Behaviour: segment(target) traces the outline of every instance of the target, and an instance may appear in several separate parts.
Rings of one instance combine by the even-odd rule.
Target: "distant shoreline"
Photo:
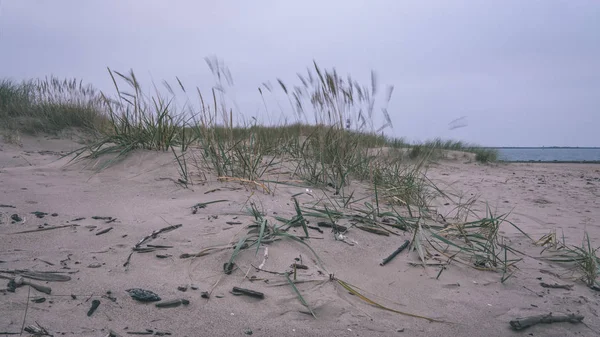
[[[600,147],[487,147],[485,148],[494,149],[600,149]]]
[[[497,160],[498,163],[523,163],[544,164],[600,164],[600,161],[555,161],[557,160],[552,161],[530,160],[513,161],[501,160]]]

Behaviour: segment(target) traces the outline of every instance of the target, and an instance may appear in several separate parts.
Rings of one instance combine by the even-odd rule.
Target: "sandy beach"
[[[92,162],[71,162],[59,156],[82,146],[72,140],[42,136],[22,138],[22,146],[0,142],[0,274],[4,276],[0,290],[21,270],[41,272],[55,271],[70,278],[66,281],[28,280],[51,288],[51,295],[26,286],[0,292],[0,333],[20,333],[22,327],[38,324],[55,336],[126,336],[132,332],[178,336],[484,336],[594,336],[600,331],[600,294],[573,277],[573,272],[563,265],[538,258],[545,247],[538,246],[509,224],[501,224],[500,233],[522,255],[513,276],[501,283],[502,273],[483,271],[452,261],[440,272],[440,265],[421,266],[417,252],[405,250],[383,267],[379,263],[405,241],[413,239],[410,232],[394,231],[397,235],[381,236],[353,228],[346,233],[347,243],[335,239],[330,229],[310,230],[309,244],[322,260],[322,267],[308,247],[294,241],[279,241],[244,250],[236,257],[236,268],[229,276],[222,272],[243,229],[254,220],[247,209],[252,201],[271,222],[274,216],[291,218],[295,213],[292,196],[302,193],[296,199],[305,206],[333,193],[280,184],[271,186],[272,195],[234,181],[223,182],[210,175],[205,183],[184,188],[176,184],[177,168],[170,153],[137,150],[124,160],[96,174]],[[600,241],[600,164],[480,164],[460,157],[431,164],[426,175],[440,188],[465,202],[476,197],[470,209],[483,217],[487,206],[498,214],[510,213],[507,218],[536,241],[555,229],[560,240],[579,247],[586,231],[595,247]],[[535,325],[521,332],[512,330],[509,322],[517,318],[552,313],[556,315],[578,314],[584,316],[583,324],[559,323]],[[151,290],[164,300],[185,299],[190,303],[167,309],[134,300],[126,290],[136,288]],[[312,317],[283,276],[267,272],[289,270],[294,262],[308,267],[297,271],[297,287],[317,317]],[[371,300],[398,311],[428,317],[434,321],[403,315],[370,305],[331,279],[330,275],[350,284]],[[132,253],[132,247],[155,230],[181,224],[149,241],[155,248]],[[232,294],[233,286],[264,293],[264,299]],[[439,202],[436,211],[444,217],[453,212],[452,206]],[[202,256],[181,258],[181,254],[196,254],[210,247],[222,247]],[[572,285],[569,289],[541,287],[540,283]],[[88,317],[93,300],[101,301],[96,310]],[[225,200],[193,209],[194,204]],[[292,228],[291,234],[303,235],[302,229]],[[202,298],[202,292],[210,292],[210,299]]]

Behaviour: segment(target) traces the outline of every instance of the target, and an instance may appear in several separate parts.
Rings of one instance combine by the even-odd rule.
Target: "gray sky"
[[[17,80],[55,75],[61,77],[76,77],[114,94],[106,68],[126,72],[132,68],[144,81],[152,78],[159,83],[164,79],[174,84],[176,75],[189,87],[198,86],[206,91],[214,82],[203,57],[215,55],[224,60],[234,77],[236,102],[246,116],[266,116],[257,87],[264,81],[281,78],[290,83],[315,60],[323,67],[335,67],[337,71],[368,83],[371,68],[377,72],[380,85],[392,84],[396,87],[389,108],[394,128],[392,134],[416,141],[437,137],[458,139],[490,146],[600,146],[600,0],[411,1],[307,0],[302,1],[266,0],[243,1],[65,0],[0,0],[0,76]],[[465,115],[469,126],[450,131],[447,123]]]

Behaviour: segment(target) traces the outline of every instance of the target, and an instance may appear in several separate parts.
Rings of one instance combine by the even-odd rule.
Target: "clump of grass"
[[[0,81],[0,127],[20,131],[24,133],[31,134],[42,132],[49,132],[53,133],[68,128],[82,128],[89,131],[93,131],[104,127],[108,124],[104,105],[100,96],[93,87],[75,79],[67,79],[61,80],[55,77],[45,78],[46,79],[24,81],[19,83],[6,79]]]
[[[185,117],[172,110],[172,98],[166,98],[156,89],[154,96],[149,97],[143,93],[140,85],[133,71],[126,75],[108,70],[117,92],[117,100],[111,99],[102,92],[101,97],[109,112],[108,116],[111,127],[102,131],[102,137],[94,143],[76,151],[77,155],[73,159],[83,155],[86,158],[97,158],[103,155],[116,153],[117,156],[100,167],[101,169],[122,158],[132,151],[138,149],[168,151],[176,147],[184,151],[192,140],[187,137],[184,126],[186,122]],[[130,91],[124,91],[120,89],[115,74],[129,86]]]
[[[498,151],[495,149],[482,147],[474,144],[471,144],[460,141],[450,140],[443,140],[437,137],[436,139],[427,141],[420,144],[414,144],[410,147],[409,156],[412,159],[420,158],[424,155],[439,157],[443,155],[442,151],[447,150],[469,153],[475,154],[475,159],[477,162],[486,163],[497,161],[498,155]]]
[[[518,227],[507,219],[507,213],[497,216],[487,207],[486,216],[475,221],[454,223],[450,224],[446,223],[442,226],[434,225],[424,226],[427,246],[422,240],[422,251],[429,247],[449,259],[479,270],[501,271],[503,276],[500,281],[505,282],[512,274],[511,270],[522,259],[518,258],[508,259],[508,253],[515,255],[520,254],[506,244],[504,239],[499,233],[501,225],[506,223],[514,227],[531,240],[531,238]]]
[[[493,149],[477,148],[478,149],[474,149],[470,152],[474,152],[476,155],[475,157],[476,161],[483,163],[493,162],[497,162],[498,154],[497,150]]]
[[[573,265],[573,271],[578,274],[578,278],[584,282],[589,288],[600,289],[600,281],[597,280],[600,276],[600,259],[597,255],[597,251],[600,250],[600,247],[593,248],[588,233],[585,232],[581,247],[577,246],[569,246],[559,242],[555,238],[555,233],[543,238],[542,243],[552,243],[554,249],[550,256],[544,258],[550,261]]]

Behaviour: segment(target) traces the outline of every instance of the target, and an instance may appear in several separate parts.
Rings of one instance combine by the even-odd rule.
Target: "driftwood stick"
[[[123,267],[127,267],[130,263],[131,258],[134,252],[133,250],[128,256],[125,263],[124,262]]]
[[[405,240],[405,241],[399,248],[386,258],[380,263],[380,266],[383,266],[389,262],[394,258],[408,246],[410,242],[409,240]]]
[[[387,231],[379,228],[373,227],[363,226],[357,225],[356,228],[358,228],[364,231],[365,231],[376,234],[385,236],[389,236],[391,234]]]
[[[77,226],[79,225],[73,224],[69,224],[67,225],[56,226],[50,227],[42,228],[31,230],[21,231],[19,232],[9,233],[6,235],[12,235],[29,233],[45,231],[63,228]]]
[[[531,316],[522,318],[518,318],[510,321],[511,327],[516,330],[522,330],[531,326],[542,323],[547,324],[561,322],[577,323],[581,323],[585,316],[574,314],[554,316],[550,313],[545,315]]]
[[[182,224],[176,224],[178,225],[173,225],[157,230],[153,231],[150,235],[148,235],[140,240],[132,249],[132,251],[127,258],[126,262],[123,265],[123,267],[127,267],[130,263],[130,259],[134,252],[144,253],[147,252],[151,252],[161,248],[147,247],[139,247],[148,241],[157,237],[159,234],[171,231],[176,229],[182,227]]]
[[[545,288],[554,288],[561,289],[572,290],[573,285],[563,284],[559,284],[555,283],[553,284],[549,284],[542,282],[539,285]]]
[[[233,287],[233,291],[231,292],[235,293],[247,295],[253,297],[260,298],[260,299],[264,298],[264,294],[263,293],[247,289],[237,287]]]
[[[36,280],[54,282],[63,282],[71,280],[71,277],[67,275],[62,275],[55,271],[49,272],[41,272],[26,270],[0,270],[0,273],[17,274],[24,277]],[[2,276],[0,274],[0,278],[7,278]]]
[[[135,248],[137,248],[148,240],[156,238],[159,234],[174,230],[182,226],[182,224],[176,224],[178,225],[173,225],[157,230],[154,231],[149,235],[140,240],[135,246]]]
[[[19,286],[24,285],[28,285],[33,288],[39,291],[47,294],[51,294],[51,288],[43,285],[35,284],[37,283],[32,283],[26,280],[21,276],[18,276],[14,278],[15,285]]]
[[[342,225],[338,225],[333,223],[327,222],[319,222],[317,223],[318,227],[333,228],[334,231],[343,232],[347,231],[347,227]]]
[[[106,233],[113,229],[113,227],[109,227],[107,228],[99,231],[94,235],[101,235]]]

